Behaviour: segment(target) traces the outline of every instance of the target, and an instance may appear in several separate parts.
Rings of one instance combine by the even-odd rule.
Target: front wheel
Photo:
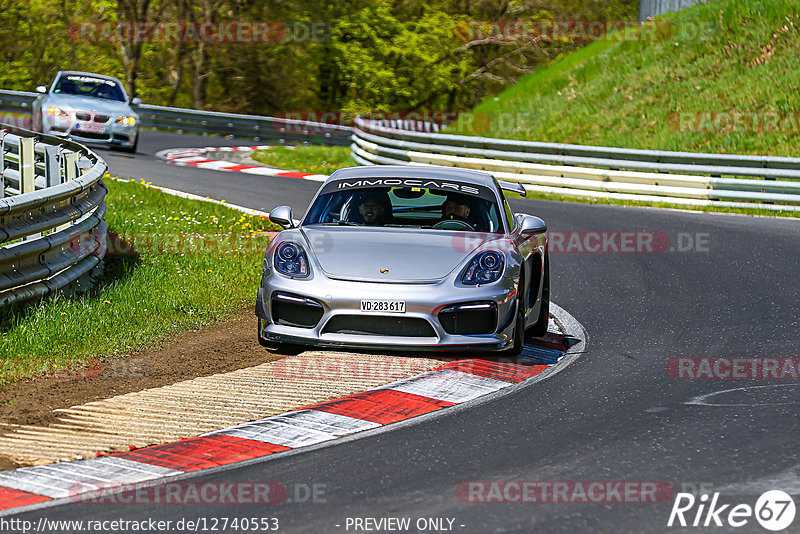
[[[524,300],[525,293],[523,283],[523,277],[521,272],[517,293],[515,320],[515,326],[513,336],[513,346],[507,353],[512,356],[517,356],[522,353],[524,347],[526,332],[526,322]]]
[[[121,150],[128,153],[136,153],[138,147],[139,135],[137,134],[132,145],[128,147],[120,147],[120,151]]]
[[[531,334],[537,337],[543,337],[547,332],[549,320],[550,288],[549,265],[549,255],[545,256],[540,309],[536,323],[530,329]]]

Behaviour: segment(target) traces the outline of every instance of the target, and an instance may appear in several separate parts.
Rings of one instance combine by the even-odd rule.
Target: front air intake
[[[312,328],[316,326],[320,320],[324,312],[322,305],[312,299],[287,293],[277,292],[272,294],[271,301],[271,305],[272,319],[275,324],[289,326],[304,328]]]
[[[493,302],[474,302],[450,305],[445,308],[438,314],[439,321],[446,332],[452,335],[474,335],[491,334],[496,331],[498,318],[497,305]]]
[[[362,315],[339,315],[332,317],[326,324],[321,333],[336,334],[408,337],[436,337],[436,333],[430,323],[424,319],[415,317],[397,317]]]

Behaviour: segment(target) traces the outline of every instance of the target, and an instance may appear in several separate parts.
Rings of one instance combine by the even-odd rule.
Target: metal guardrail
[[[271,117],[203,111],[148,105],[140,105],[135,109],[140,113],[143,126],[177,131],[251,138],[256,140],[271,139],[279,139],[284,141],[346,146],[350,144],[352,128],[343,126]]]
[[[792,211],[800,210],[800,158],[790,158],[656,151],[508,140],[426,132],[428,126],[418,122],[390,123],[358,117],[355,121],[352,149],[354,157],[360,164],[415,164],[450,166],[489,171],[499,179],[521,183],[529,190],[578,197],[599,197],[693,205],[710,205]]]
[[[639,0],[638,16],[640,21],[655,17],[670,12],[679,11],[697,4],[709,2],[713,0]]]
[[[70,140],[26,132],[20,135],[0,131],[0,308],[29,299],[46,296],[62,289],[74,290],[89,285],[105,254],[106,236],[104,199],[107,191],[102,179],[108,169],[105,162],[89,149]]]
[[[277,139],[282,141],[345,146],[349,145],[352,132],[352,127],[306,121],[262,116],[214,112],[142,104],[134,108],[140,115],[142,127],[177,131],[181,133],[193,133],[234,136],[258,140],[269,139]],[[0,90],[0,109],[11,111],[29,111],[37,93]]]

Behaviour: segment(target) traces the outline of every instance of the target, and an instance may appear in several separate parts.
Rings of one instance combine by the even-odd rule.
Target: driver
[[[456,193],[450,193],[442,205],[442,217],[439,221],[454,220],[459,220],[465,222],[469,222],[468,220],[471,210],[470,201],[464,195]]]
[[[358,212],[362,223],[371,226],[380,226],[386,224],[391,221],[391,203],[387,193],[379,190],[368,190],[358,194],[355,200],[358,206]]]

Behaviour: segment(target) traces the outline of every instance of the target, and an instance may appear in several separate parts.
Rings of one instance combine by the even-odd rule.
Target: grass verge
[[[257,161],[272,166],[283,169],[316,174],[329,175],[340,168],[358,166],[351,155],[349,147],[310,146],[280,147],[256,151],[251,157]]]
[[[800,153],[800,93],[797,88],[800,74],[800,4],[793,0],[729,0],[698,5],[660,18],[657,30],[642,38],[597,41],[521,78],[514,86],[476,107],[466,128],[451,128],[451,132],[502,138],[649,149],[792,156]]]
[[[149,188],[146,184],[108,180],[106,221],[110,236],[105,268],[100,281],[92,291],[74,298],[56,297],[5,310],[0,322],[0,384],[24,377],[48,375],[67,369],[78,369],[91,362],[157,345],[168,335],[210,324],[229,317],[236,311],[251,305],[260,276],[263,252],[270,238],[265,232],[277,229],[266,219],[241,213],[224,206],[171,196]]]

